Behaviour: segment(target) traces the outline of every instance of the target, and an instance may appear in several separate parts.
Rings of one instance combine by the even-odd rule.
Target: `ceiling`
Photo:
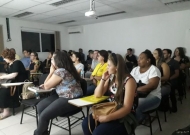
[[[89,10],[90,4],[89,0],[66,0],[71,2],[57,6],[49,5],[55,2],[62,1],[60,0],[0,0],[0,16],[25,20],[32,21],[47,23],[53,24],[57,24],[61,22],[65,22],[73,20],[75,21],[73,22],[61,24],[58,25],[71,26],[82,25],[109,21],[113,20],[117,20],[127,18],[131,18],[156,14],[159,14],[171,12],[190,9],[190,0],[95,0],[96,11],[98,15],[102,15],[107,14],[118,12],[125,11],[126,13],[109,16],[96,19],[95,17],[85,17],[85,12]],[[24,12],[30,12],[34,13],[23,17],[13,17]],[[174,2],[177,1],[185,1],[166,5],[165,3]]]

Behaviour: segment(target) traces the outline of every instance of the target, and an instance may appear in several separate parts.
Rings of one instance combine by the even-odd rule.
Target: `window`
[[[21,31],[22,43],[22,49],[24,50],[26,50],[24,49],[29,50],[29,49],[36,52],[44,52],[55,51],[55,35],[52,33],[47,33],[33,32]]]

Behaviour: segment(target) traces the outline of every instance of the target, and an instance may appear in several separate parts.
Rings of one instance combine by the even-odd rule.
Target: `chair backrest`
[[[82,90],[83,90],[83,95],[86,95],[87,89],[87,84],[86,80],[81,78],[80,82]]]
[[[49,74],[42,74],[39,78],[39,85],[43,84],[48,75]]]

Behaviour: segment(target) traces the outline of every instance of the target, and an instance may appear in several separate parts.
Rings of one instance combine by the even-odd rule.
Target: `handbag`
[[[104,102],[106,103],[102,103],[94,105],[91,107],[92,115],[92,116],[95,121],[95,129],[96,127],[98,122],[96,118],[96,116],[104,115],[108,115],[116,111],[117,109],[117,103],[115,102]],[[88,126],[91,133],[92,133],[92,131],[90,125],[90,117],[88,117]],[[90,116],[90,115],[91,114],[87,115]]]

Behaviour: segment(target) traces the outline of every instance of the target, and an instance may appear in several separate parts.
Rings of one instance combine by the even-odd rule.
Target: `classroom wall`
[[[117,53],[124,55],[126,52],[127,48],[135,48],[135,54],[138,55],[146,49],[150,49],[152,52],[156,48],[169,48],[173,50],[179,46],[185,47],[189,47],[187,51],[190,57],[190,44],[187,43],[190,36],[186,36],[190,28],[190,10],[185,10],[187,11],[182,11],[163,14],[135,18],[113,21],[95,24],[87,25],[83,25],[83,33],[79,34],[75,34],[69,35],[70,41],[70,49],[77,50],[81,47],[87,55],[88,49],[102,49],[111,50]]]
[[[0,25],[3,25],[4,44],[5,47],[10,48],[15,48],[17,53],[18,54],[22,57],[23,57],[22,53],[22,49],[21,32],[21,27],[26,27],[23,29],[28,29],[34,31],[52,31],[50,32],[56,31],[60,31],[61,39],[61,49],[65,49],[68,50],[69,48],[69,38],[67,33],[67,29],[64,26],[56,25],[47,24],[34,22],[30,21],[25,21],[21,20],[11,19],[9,20],[10,24],[10,32],[12,41],[8,42],[7,41],[7,36],[6,23],[6,19],[2,17],[0,17]],[[40,60],[45,60],[43,59],[47,58],[48,53],[42,52],[44,53],[38,53],[39,55]]]

